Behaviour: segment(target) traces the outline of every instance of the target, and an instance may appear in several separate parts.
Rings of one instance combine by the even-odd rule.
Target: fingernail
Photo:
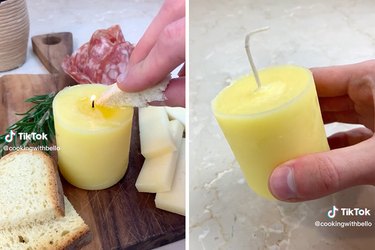
[[[125,73],[123,73],[119,75],[117,79],[117,82],[122,83],[120,84],[124,83],[125,79],[126,79],[126,75],[128,74]]]
[[[128,90],[127,86],[128,88],[126,81],[125,81],[127,74],[127,72],[120,74],[117,78],[117,84],[119,88],[123,91],[127,91]]]
[[[281,200],[287,200],[297,198],[295,181],[294,177],[294,173],[292,168],[288,166],[282,166],[277,168],[273,171],[273,172],[270,178],[270,188],[273,195],[277,198]]]

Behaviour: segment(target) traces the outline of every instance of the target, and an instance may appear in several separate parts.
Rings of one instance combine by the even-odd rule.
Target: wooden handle
[[[32,38],[32,44],[33,50],[35,54],[40,60],[50,73],[55,74],[64,74],[61,64],[65,56],[72,54],[73,48],[72,33],[68,32],[62,32],[60,33],[52,33],[34,36]]]

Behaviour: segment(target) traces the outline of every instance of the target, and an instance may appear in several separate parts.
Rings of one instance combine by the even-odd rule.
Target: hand
[[[284,163],[275,169],[269,179],[270,190],[276,198],[286,201],[300,201],[316,199],[352,186],[366,184],[375,185],[375,152],[374,119],[375,73],[375,59],[361,63],[349,65],[312,69],[324,122],[329,123],[333,122],[356,123],[364,125],[365,127],[335,134],[328,138],[331,151],[307,155]]]
[[[119,76],[117,80],[119,88],[128,92],[134,92],[146,89],[162,81],[168,74],[185,61],[185,0],[166,0],[162,6],[159,12],[150,25],[132,53],[127,73]],[[165,104],[172,106],[185,106],[185,70],[184,66],[178,75],[178,78],[172,79],[165,92],[167,99]]]

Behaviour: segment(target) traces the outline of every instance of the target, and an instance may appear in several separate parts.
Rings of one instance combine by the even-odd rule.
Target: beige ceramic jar
[[[20,66],[25,62],[26,56],[27,46],[29,34],[29,20],[27,8],[25,0],[0,0],[0,71],[4,71],[9,70],[16,68]]]

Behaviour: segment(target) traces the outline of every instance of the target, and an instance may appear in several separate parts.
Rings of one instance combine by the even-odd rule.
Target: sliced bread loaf
[[[65,217],[61,217],[54,220],[47,221],[40,223],[31,223],[25,226],[14,228],[0,230],[0,249],[15,249],[39,250],[44,249],[48,250],[71,249],[78,249],[89,242],[92,237],[88,227],[77,213],[66,197],[65,198]]]
[[[52,159],[47,155],[39,151],[25,150],[21,150],[7,155],[0,159],[0,206],[1,210],[0,217],[0,229],[24,225],[29,225],[36,223],[58,218],[64,216],[64,206],[63,191],[56,167]]]

